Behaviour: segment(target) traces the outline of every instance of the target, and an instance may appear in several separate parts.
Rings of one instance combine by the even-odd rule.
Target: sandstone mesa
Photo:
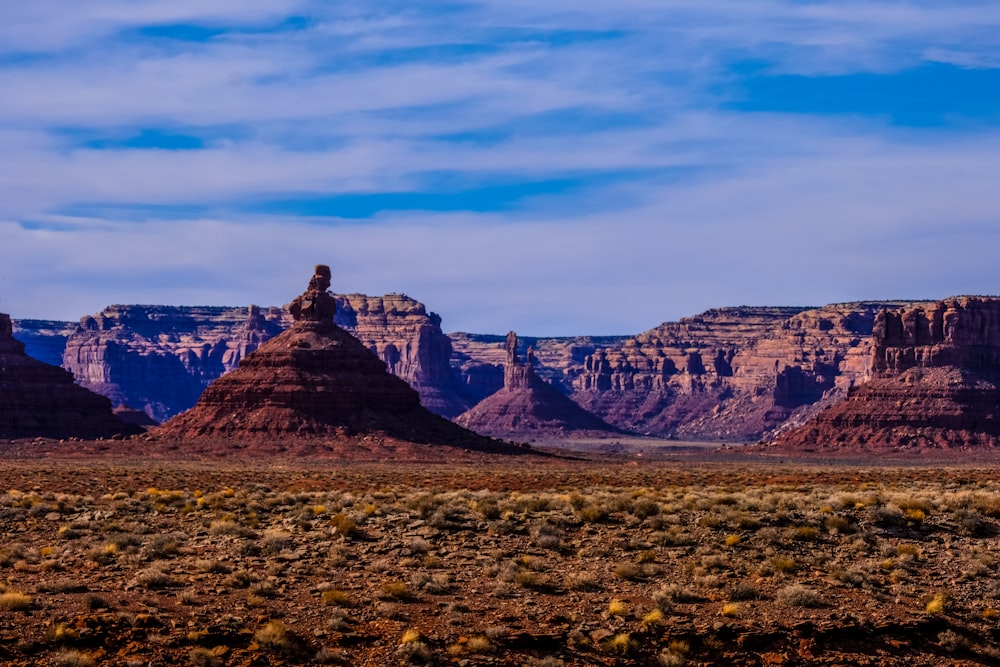
[[[778,436],[775,444],[780,448],[819,451],[912,451],[951,449],[995,449],[1000,447],[1000,298],[956,297],[930,304],[879,313],[874,326],[874,341],[870,357],[870,379],[852,390],[846,399],[823,410],[812,421]]]

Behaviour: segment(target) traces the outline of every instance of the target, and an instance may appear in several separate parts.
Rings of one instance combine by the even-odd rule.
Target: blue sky
[[[39,1],[0,4],[0,309],[17,317],[77,319],[110,303],[281,304],[302,290],[314,262],[332,264],[335,291],[410,294],[442,315],[444,329],[534,335],[632,333],[715,306],[821,304],[838,301],[1000,293],[1000,5],[994,2],[643,0],[367,3],[296,0],[100,0],[78,3]]]

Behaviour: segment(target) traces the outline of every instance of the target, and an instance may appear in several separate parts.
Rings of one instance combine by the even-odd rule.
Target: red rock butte
[[[903,310],[883,311],[876,317],[869,381],[851,390],[848,397],[820,412],[812,421],[778,436],[773,443],[780,448],[822,451],[849,450],[896,451],[935,449],[1000,448],[1000,298],[956,297]]]
[[[504,387],[486,398],[468,411],[456,418],[456,423],[484,435],[525,437],[604,436],[624,433],[585,410],[535,374],[533,351],[529,347],[526,363],[518,361],[516,333],[508,332],[506,346],[507,358],[504,368]]]
[[[0,313],[0,439],[8,440],[38,437],[60,439],[70,438],[93,439],[140,433],[141,429],[123,422],[113,414],[111,401],[75,384],[72,374],[58,367],[43,363],[25,354],[23,343],[13,338],[12,324],[9,315]]]
[[[306,291],[287,306],[295,321],[292,326],[241,360],[237,367],[208,386],[194,407],[151,431],[155,438],[198,439],[226,439],[349,438],[370,433],[405,442],[454,446],[472,450],[501,453],[524,453],[524,449],[479,436],[421,407],[419,395],[404,381],[388,373],[385,364],[356,339],[333,322],[337,304],[330,292],[330,271],[328,266],[318,265]]]

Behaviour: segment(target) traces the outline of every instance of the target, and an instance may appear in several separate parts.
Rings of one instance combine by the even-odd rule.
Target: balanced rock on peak
[[[237,368],[210,384],[194,407],[154,430],[154,436],[183,439],[217,438],[239,440],[270,438],[346,438],[368,434],[378,434],[409,443],[442,444],[492,452],[523,451],[469,432],[421,407],[419,396],[406,382],[388,373],[385,364],[353,336],[335,324],[336,302],[330,291],[330,267],[318,265],[305,292],[287,306],[294,319],[293,325],[242,360]]]

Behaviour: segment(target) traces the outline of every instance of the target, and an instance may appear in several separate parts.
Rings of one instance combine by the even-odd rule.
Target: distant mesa
[[[0,313],[0,439],[10,440],[37,437],[59,439],[77,438],[94,439],[141,433],[141,428],[125,423],[112,412],[112,404],[108,399],[76,385],[71,374],[64,370],[29,357],[25,352],[23,343],[13,338],[12,323],[8,315]]]
[[[290,328],[268,341],[239,362],[239,366],[209,385],[195,406],[152,431],[155,438],[249,440],[271,438],[347,438],[371,433],[406,442],[454,446],[489,452],[524,452],[519,448],[476,435],[421,407],[419,395],[405,381],[387,372],[386,366],[375,354],[333,321],[338,305],[330,291],[330,267],[318,265],[306,291],[287,306],[294,320]]]
[[[675,322],[666,322],[612,347],[600,348],[589,354],[573,380],[573,400],[613,425],[640,433],[694,440],[753,441],[790,420],[804,420],[822,403],[838,399],[866,376],[870,360],[872,334],[876,313],[886,308],[909,307],[917,302],[860,302],[828,305],[820,308],[786,307],[721,307]]]
[[[882,311],[875,320],[869,380],[851,390],[847,398],[821,411],[812,421],[779,435],[774,442],[775,447],[797,450],[835,451],[842,450],[901,451],[1000,447],[1000,298],[957,297],[904,309]]]
[[[468,411],[456,418],[456,423],[478,433],[499,437],[535,438],[539,437],[602,436],[621,434],[620,430],[587,411],[536,375],[533,349],[528,348],[525,362],[519,361],[517,350],[518,341],[516,332],[510,331],[506,341],[506,362],[504,366],[504,387],[486,398]]]

